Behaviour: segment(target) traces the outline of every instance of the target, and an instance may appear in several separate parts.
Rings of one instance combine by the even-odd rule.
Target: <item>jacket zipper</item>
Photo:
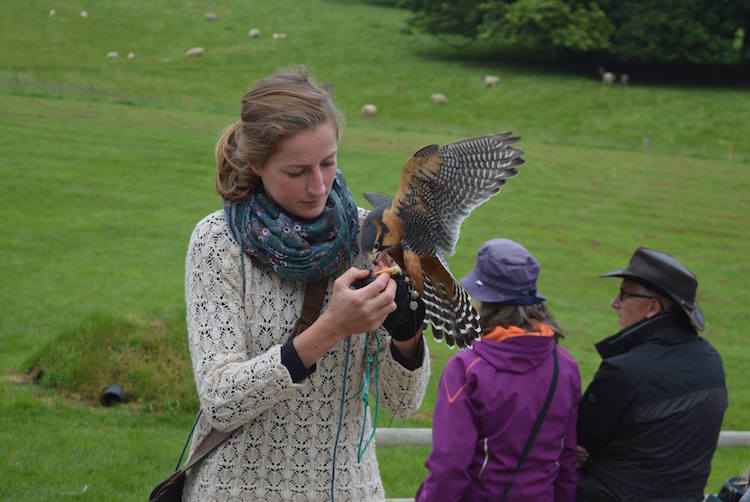
[[[484,446],[484,452],[485,454],[482,466],[479,472],[477,477],[481,477],[482,474],[487,464],[489,455],[488,452],[488,438],[484,438],[483,442]]]

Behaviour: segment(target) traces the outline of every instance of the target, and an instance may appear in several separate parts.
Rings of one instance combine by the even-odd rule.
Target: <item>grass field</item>
[[[464,225],[456,253],[449,261],[456,276],[470,271],[478,245],[500,235],[522,242],[543,264],[539,287],[568,335],[565,345],[578,360],[585,386],[600,361],[591,344],[616,330],[616,317],[607,305],[618,283],[596,279],[599,273],[624,265],[635,246],[645,245],[669,251],[689,266],[700,279],[699,298],[708,322],[705,335],[723,356],[731,399],[723,429],[750,430],[749,352],[745,349],[750,251],[750,90],[638,85],[603,87],[592,76],[507,65],[489,58],[461,55],[430,38],[403,30],[409,13],[356,1],[200,2],[99,1],[93,6],[65,0],[54,3],[7,1],[0,4],[0,328],[0,500],[45,500],[74,497],[90,500],[140,500],[172,467],[197,407],[184,330],[184,256],[190,232],[198,220],[221,205],[213,190],[213,146],[219,134],[237,115],[240,96],[251,82],[282,66],[304,62],[321,82],[333,82],[337,102],[346,116],[338,160],[362,206],[362,191],[395,192],[402,163],[420,146],[510,129],[520,134],[527,164],[497,197],[478,209]],[[411,497],[423,477],[427,448],[380,448],[378,455],[388,497]],[[742,473],[750,464],[750,448],[721,448],[717,453],[707,491],[717,491],[726,477]],[[434,366],[428,395],[415,418],[395,421],[382,417],[379,426],[429,426],[439,370],[452,352],[430,341]],[[115,377],[140,399],[120,408],[103,409],[91,401]],[[26,370],[44,367],[38,386],[23,383]],[[364,103],[376,103],[379,114],[366,119],[359,113]],[[498,88],[484,88],[482,78],[489,73],[501,76]],[[429,102],[433,91],[448,95],[448,105],[437,107]],[[186,58],[183,53],[192,46],[206,47],[203,58]],[[204,11],[217,12],[220,21],[205,22]],[[272,32],[287,32],[287,40],[271,40]],[[257,40],[246,35],[255,26],[263,32]],[[119,51],[119,59],[106,59],[109,51]]]

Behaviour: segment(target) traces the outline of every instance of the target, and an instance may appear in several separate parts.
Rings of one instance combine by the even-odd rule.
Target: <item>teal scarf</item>
[[[224,208],[231,230],[246,253],[262,264],[269,267],[285,279],[307,283],[317,281],[351,265],[351,258],[359,228],[357,207],[352,195],[347,187],[341,171],[337,170],[331,191],[322,214],[313,220],[299,219],[284,212],[282,208],[267,196],[262,186],[239,204],[224,200]]]

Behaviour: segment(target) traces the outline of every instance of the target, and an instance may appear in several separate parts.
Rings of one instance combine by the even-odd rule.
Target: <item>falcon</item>
[[[360,245],[374,264],[384,266],[393,262],[405,270],[413,283],[414,290],[423,298],[426,310],[423,328],[430,324],[436,341],[444,339],[449,346],[470,347],[473,339],[480,337],[479,315],[472,305],[469,294],[450,272],[444,257],[454,253],[462,222],[475,208],[497,193],[508,178],[515,176],[523,163],[522,150],[512,147],[520,139],[509,132],[468,139],[442,146],[430,145],[419,150],[406,162],[401,175],[400,186],[394,198],[371,192],[365,193],[364,197],[373,207],[363,222]]]

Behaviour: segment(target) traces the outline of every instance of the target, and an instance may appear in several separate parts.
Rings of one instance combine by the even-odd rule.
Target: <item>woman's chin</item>
[[[322,203],[318,205],[303,205],[296,208],[293,214],[299,218],[309,220],[318,218],[322,213],[326,203]]]

